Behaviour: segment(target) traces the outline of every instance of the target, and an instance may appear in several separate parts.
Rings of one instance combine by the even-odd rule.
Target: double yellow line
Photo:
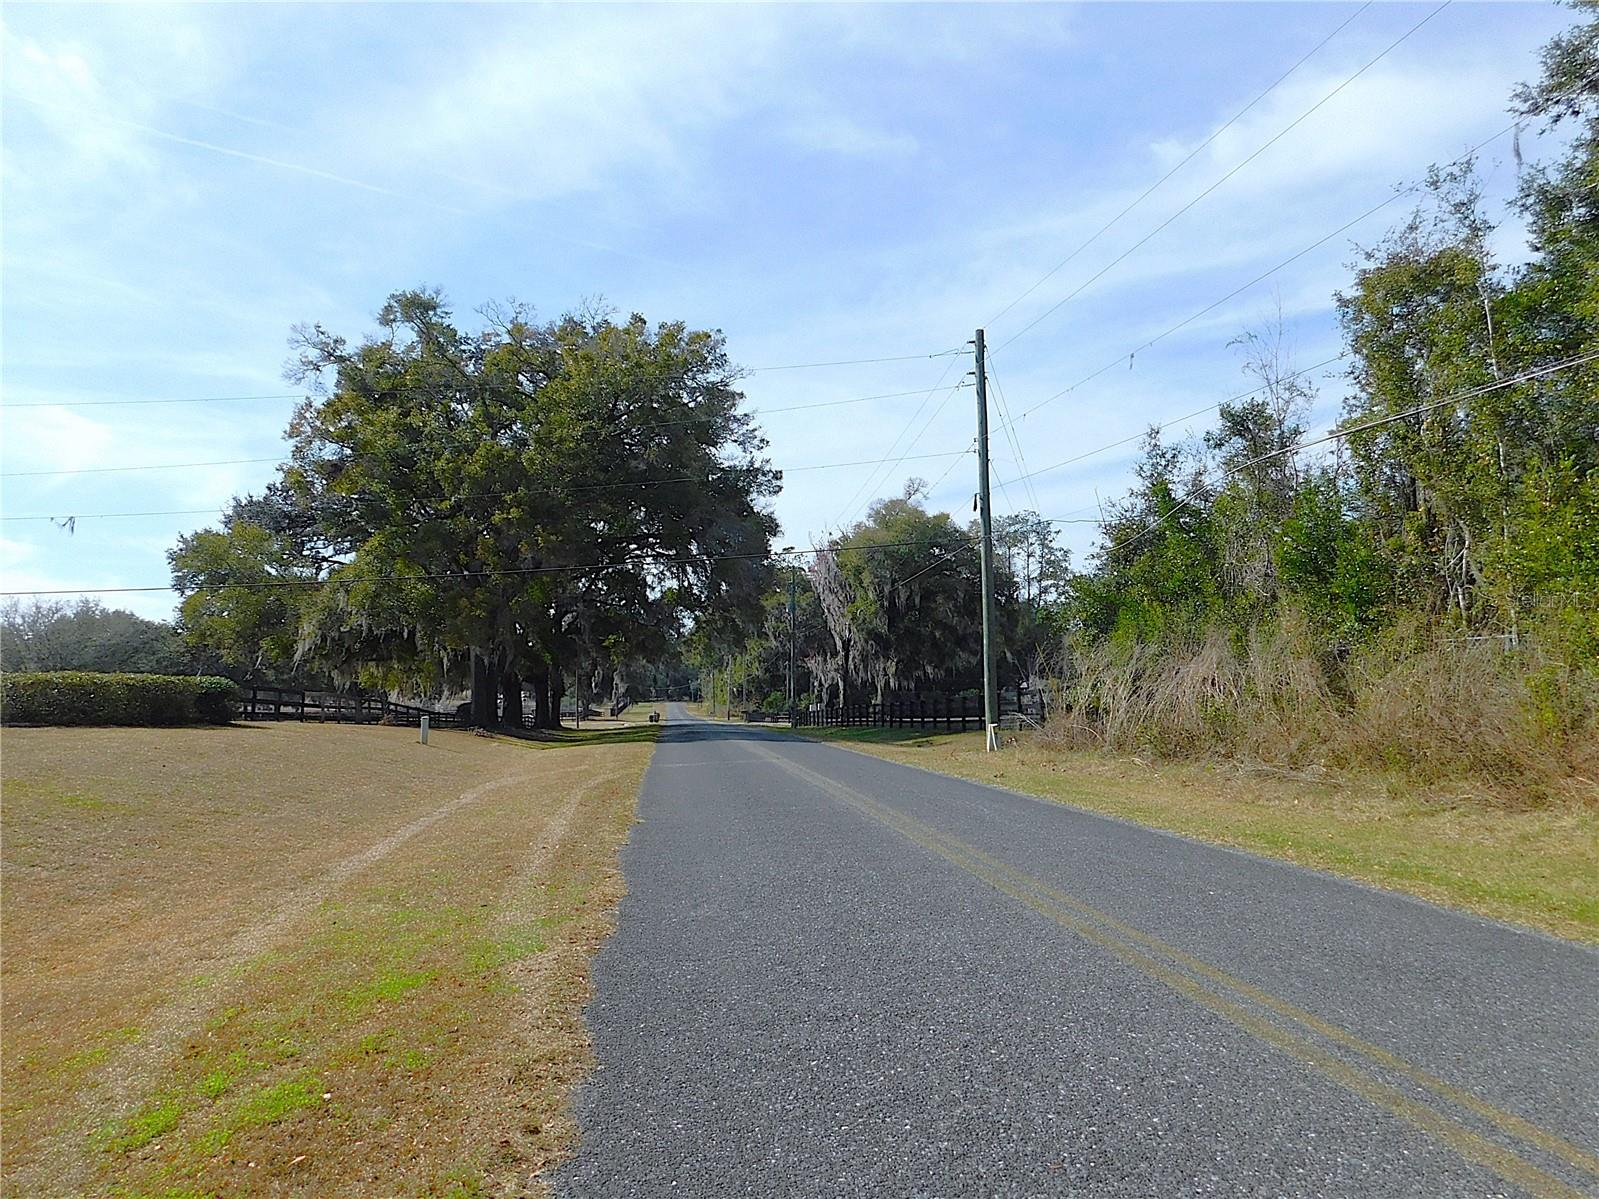
[[[1440,1100],[1471,1113],[1504,1133],[1599,1181],[1599,1157],[1422,1069],[1395,1055],[1003,862],[964,841],[883,804],[862,793],[764,747],[755,751],[804,781],[896,831],[918,845],[1087,940],[1331,1080],[1444,1143],[1468,1161],[1487,1168],[1539,1199],[1582,1199],[1587,1194],[1449,1114],[1415,1098],[1368,1071],[1375,1067],[1403,1078]],[[1359,1065],[1332,1053],[1325,1041],[1361,1059]]]

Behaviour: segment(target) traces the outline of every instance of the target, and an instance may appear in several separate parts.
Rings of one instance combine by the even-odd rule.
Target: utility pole
[[[998,704],[994,636],[994,610],[995,606],[992,527],[989,468],[989,440],[986,386],[986,360],[984,330],[977,329],[975,335],[975,372],[978,421],[978,491],[981,539],[980,544],[982,637],[985,737],[986,749],[991,752],[998,749]]]
[[[789,562],[790,572],[788,606],[790,641],[788,667],[788,704],[791,727],[797,725],[797,699],[795,670],[796,654],[796,606],[797,566],[792,556],[794,547],[784,547],[783,554],[790,555]]]

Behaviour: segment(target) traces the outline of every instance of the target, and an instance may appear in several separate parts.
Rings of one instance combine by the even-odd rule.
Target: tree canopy
[[[523,681],[532,681],[539,724],[555,723],[566,673],[589,678],[595,665],[649,653],[683,622],[754,621],[771,574],[767,556],[775,522],[766,503],[780,479],[762,455],[766,444],[746,414],[720,334],[633,317],[621,324],[593,312],[542,324],[520,307],[488,307],[480,329],[463,332],[438,292],[413,291],[394,294],[378,314],[379,333],[356,344],[315,324],[296,330],[293,377],[323,389],[292,418],[290,458],[265,494],[237,501],[220,528],[185,536],[171,554],[184,628],[199,642],[250,666],[309,660],[348,680],[434,689],[469,678],[476,720],[493,723],[501,693],[508,718],[518,718]]]

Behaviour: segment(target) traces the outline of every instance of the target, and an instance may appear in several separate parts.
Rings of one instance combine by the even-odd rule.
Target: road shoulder
[[[1148,762],[1088,753],[1059,753],[1011,736],[998,756],[983,753],[981,733],[936,734],[884,729],[792,730],[805,738],[942,774],[1319,870],[1459,910],[1580,942],[1599,945],[1599,812],[1578,807],[1519,810],[1486,807],[1477,801],[1393,793],[1374,781]]]

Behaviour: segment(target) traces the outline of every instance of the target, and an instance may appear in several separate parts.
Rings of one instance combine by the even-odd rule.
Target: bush
[[[84,725],[162,726],[228,723],[233,717],[240,689],[226,678],[123,673],[45,672],[0,674],[0,723],[11,725],[79,726]]]
[[[1097,643],[1075,655],[1075,673],[1045,738],[1060,748],[1102,748],[1173,758],[1216,757],[1289,768],[1323,767],[1389,770],[1418,783],[1475,793],[1508,805],[1599,797],[1599,673],[1551,653],[1531,636],[1513,650],[1498,640],[1455,637],[1448,628],[1397,627],[1343,654],[1317,644],[1306,621],[1291,611],[1242,632],[1215,627],[1202,636],[1165,642]]]

